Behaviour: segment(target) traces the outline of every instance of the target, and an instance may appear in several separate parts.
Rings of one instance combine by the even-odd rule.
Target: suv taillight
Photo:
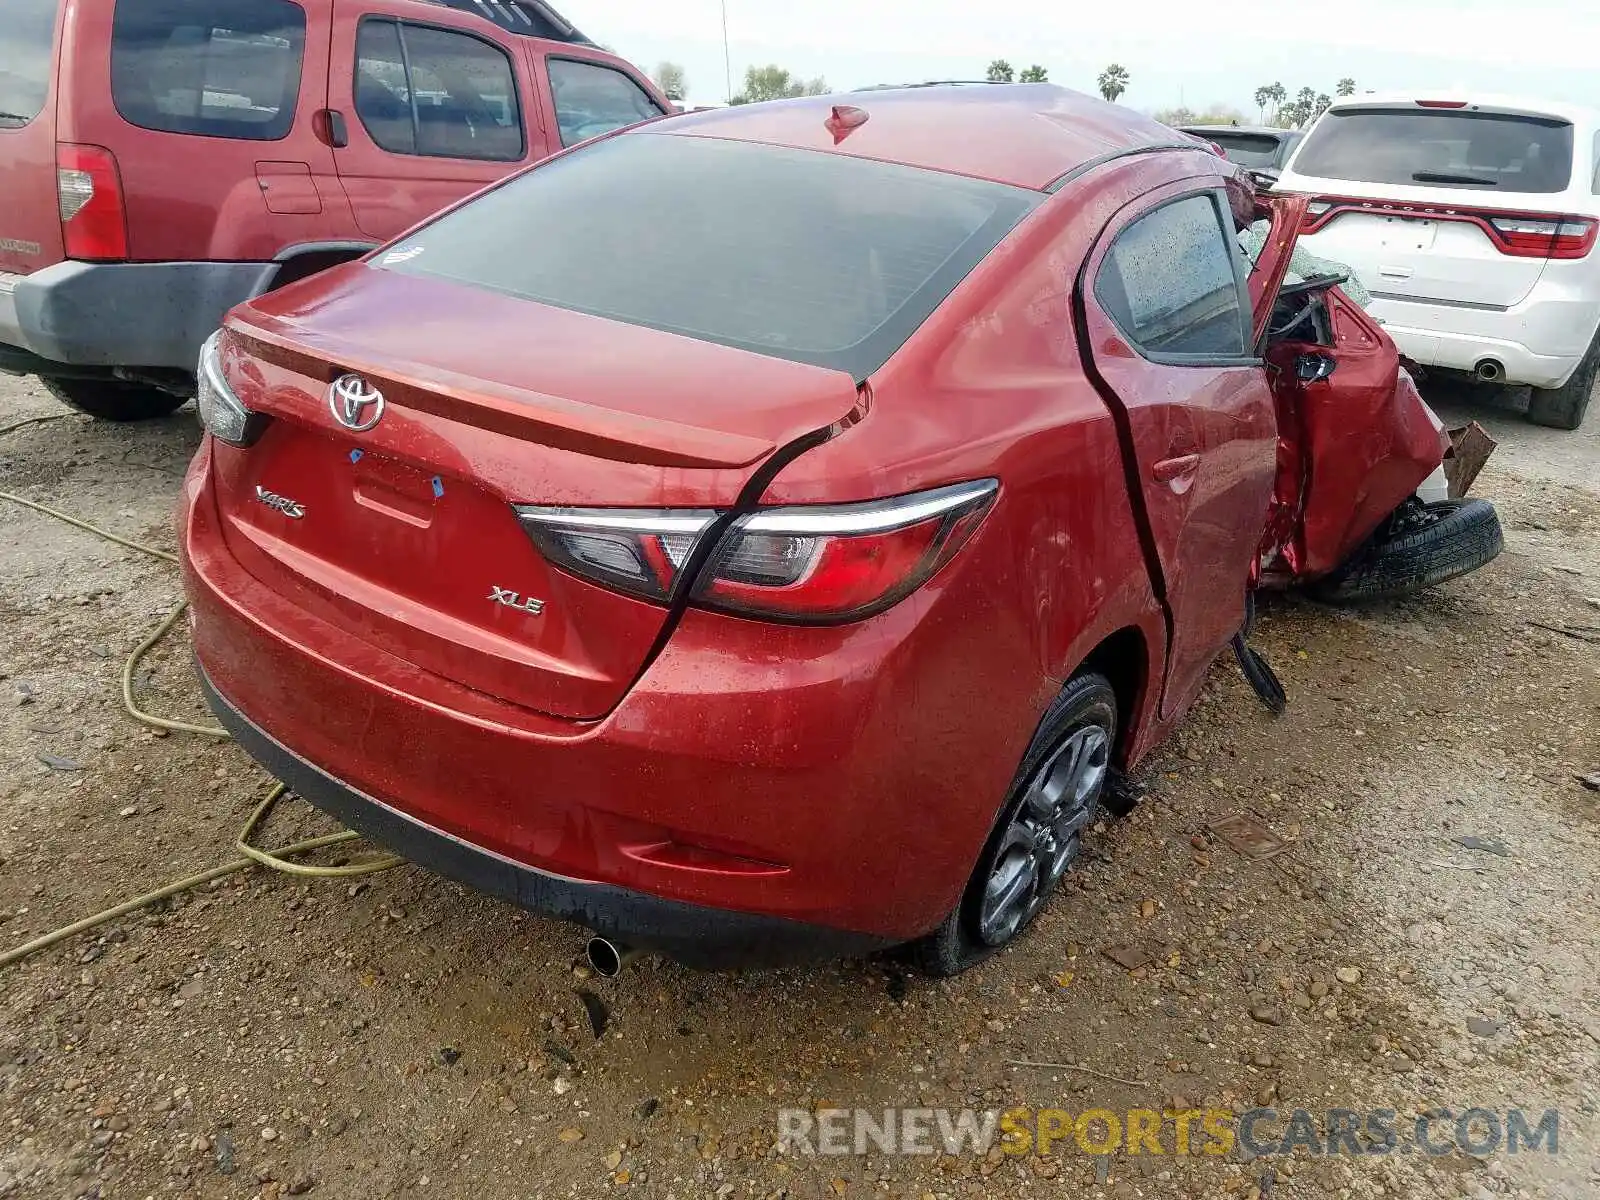
[[[681,586],[692,586],[691,602],[697,606],[757,618],[803,623],[835,623],[861,619],[887,609],[923,584],[958,551],[975,530],[997,495],[998,482],[989,478],[884,500],[848,504],[764,509],[737,519],[727,528],[692,582],[678,578],[702,537],[718,519],[708,510],[561,509],[518,506],[518,516],[538,548],[554,565],[608,587],[657,602],[669,600]]]
[[[1597,224],[1594,220],[1582,217],[1542,216],[1488,216],[1488,222],[1495,235],[1494,239],[1503,253],[1512,256],[1572,260],[1586,257],[1595,244]]]
[[[124,201],[117,164],[111,152],[101,147],[61,143],[57,147],[58,200],[66,255],[71,259],[105,261],[125,260],[129,255]]]

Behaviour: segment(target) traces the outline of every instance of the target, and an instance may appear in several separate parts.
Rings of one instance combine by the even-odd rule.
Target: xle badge
[[[530,598],[524,599],[515,591],[491,585],[491,590],[488,597],[492,602],[536,616],[542,614],[545,604],[543,600]]]

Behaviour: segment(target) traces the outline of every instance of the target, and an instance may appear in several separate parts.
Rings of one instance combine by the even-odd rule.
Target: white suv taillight
[[[831,506],[796,506],[761,510],[736,519],[721,536],[691,584],[678,576],[719,514],[705,510],[626,510],[517,507],[519,518],[541,552],[556,566],[608,587],[660,603],[673,597],[680,586],[692,586],[691,604],[749,617],[804,623],[836,623],[864,618],[892,606],[924,583],[960,549],[980,523],[996,496],[998,481],[986,479],[883,500]]]

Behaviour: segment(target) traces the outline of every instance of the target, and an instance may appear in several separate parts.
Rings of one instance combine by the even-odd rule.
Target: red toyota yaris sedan
[[[849,106],[811,99],[673,118],[587,143],[480,195],[367,258],[237,308],[202,356],[200,405],[209,433],[186,479],[182,540],[199,662],[213,707],[249,752],[306,798],[418,862],[520,904],[701,966],[780,961],[909,943],[929,971],[960,971],[1012,940],[1035,916],[1075,857],[1111,771],[1137,762],[1192,702],[1210,662],[1242,624],[1248,587],[1265,571],[1334,551],[1307,546],[1294,440],[1279,437],[1280,408],[1302,402],[1387,412],[1383,475],[1340,500],[1338,545],[1354,547],[1439,463],[1440,443],[1383,334],[1327,282],[1279,293],[1300,209],[1284,204],[1254,272],[1238,243],[1240,194],[1230,165],[1152,121],[1056,87],[875,91]]]

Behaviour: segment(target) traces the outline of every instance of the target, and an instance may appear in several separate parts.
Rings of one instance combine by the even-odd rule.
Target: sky
[[[1191,0],[1146,0],[1135,4],[1018,0],[726,0],[733,89],[738,91],[746,66],[775,63],[804,78],[823,76],[835,89],[942,78],[981,78],[990,60],[1004,57],[1018,69],[1039,62],[1053,82],[1091,92],[1102,67],[1116,61],[1129,69],[1132,85],[1122,101],[1149,112],[1182,104],[1199,111],[1220,103],[1253,115],[1255,88],[1280,81],[1292,95],[1304,86],[1332,94],[1340,77],[1353,77],[1361,90],[1464,88],[1600,106],[1600,7],[1587,0],[1344,0],[1321,5],[1280,0],[1236,0],[1214,7]],[[685,67],[692,103],[721,102],[726,96],[721,0],[678,0],[668,5],[635,0],[555,0],[556,7],[591,38],[608,45],[649,72],[664,58]]]

